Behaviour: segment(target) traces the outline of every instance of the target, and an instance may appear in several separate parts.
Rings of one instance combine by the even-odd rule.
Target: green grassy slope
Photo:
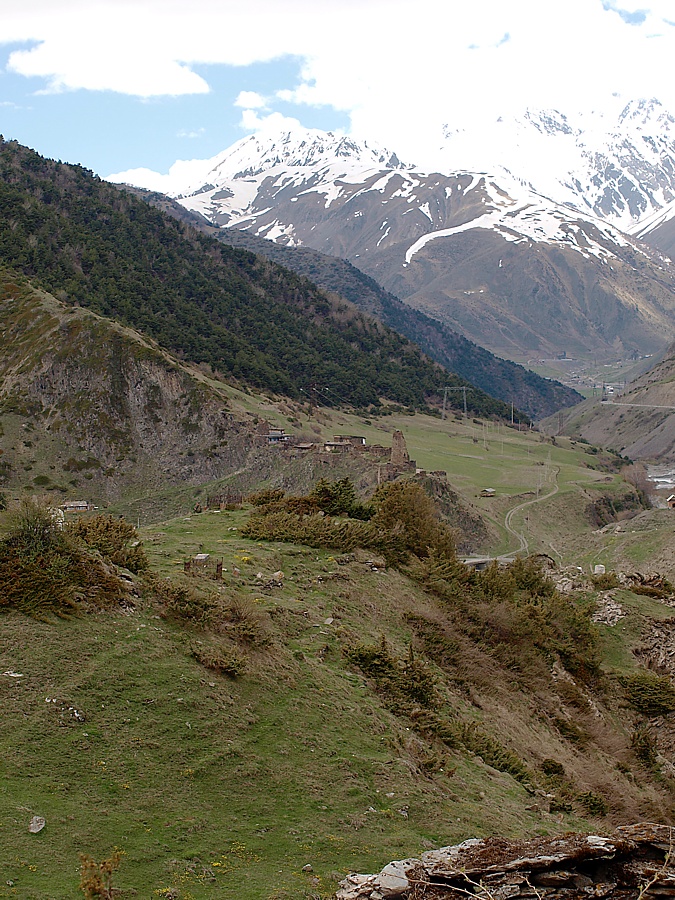
[[[0,685],[2,707],[12,725],[0,734],[1,783],[0,794],[0,898],[75,898],[80,852],[102,859],[118,848],[125,852],[115,882],[125,896],[173,896],[182,900],[329,897],[346,870],[375,871],[389,860],[476,835],[524,836],[647,818],[668,821],[672,805],[670,777],[640,762],[630,744],[635,725],[651,723],[627,705],[616,675],[638,671],[632,649],[666,608],[649,598],[621,597],[631,614],[618,627],[598,626],[601,673],[590,679],[564,672],[557,660],[529,652],[507,666],[508,620],[503,606],[488,630],[503,629],[503,646],[476,635],[450,607],[399,572],[372,566],[368,553],[339,554],[282,543],[258,544],[238,534],[248,513],[235,511],[178,518],[143,531],[153,571],[181,583],[183,558],[202,550],[224,559],[224,584],[193,579],[185,584],[223,611],[209,628],[169,614],[156,598],[137,599],[135,607],[41,622],[7,611],[0,616]],[[425,732],[423,722],[403,712],[345,653],[360,645],[380,646],[384,634],[388,653],[404,662],[411,648],[435,681],[443,715],[466,731],[463,745],[445,746]],[[234,653],[244,671],[234,679],[197,661]],[[528,770],[527,780],[512,777],[498,755],[507,750]],[[45,816],[47,826],[36,836],[27,831],[32,815]],[[546,775],[545,759],[561,765],[565,776]],[[568,599],[582,612],[589,599],[580,593]],[[666,742],[670,734],[667,716],[658,737]]]

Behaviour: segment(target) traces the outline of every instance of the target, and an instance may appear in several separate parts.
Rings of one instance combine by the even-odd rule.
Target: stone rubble
[[[336,896],[337,900],[383,900],[388,897],[404,900],[456,900],[470,896],[490,900],[517,900],[522,897],[543,900],[588,900],[592,898],[610,898],[614,900],[662,900],[675,897],[675,829],[665,825],[642,823],[617,828],[611,835],[576,834],[572,833],[554,837],[539,837],[521,842],[508,841],[502,838],[470,839],[458,845],[425,852],[421,857],[395,861],[385,866],[378,875],[351,874],[342,882]]]
[[[596,610],[592,617],[592,621],[597,624],[603,624],[609,626],[614,626],[627,614],[611,592],[607,592],[598,596]]]

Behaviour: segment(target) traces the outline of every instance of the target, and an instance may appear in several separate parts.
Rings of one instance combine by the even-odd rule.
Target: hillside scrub
[[[350,479],[346,478],[333,482],[320,478],[308,495],[299,497],[287,496],[282,489],[266,489],[251,495],[246,499],[266,514],[282,511],[289,512],[302,516],[320,512],[334,516],[345,516],[355,519],[367,521],[374,515],[375,510],[372,504],[364,504],[359,501],[354,485]]]
[[[273,496],[256,506],[241,533],[254,540],[284,541],[346,552],[358,547],[377,551],[383,554],[389,565],[404,565],[412,556],[425,558],[432,553],[449,560],[455,559],[454,533],[440,520],[433,501],[418,484],[408,481],[380,485],[373,496],[370,504],[361,504],[355,498],[355,491],[348,479],[332,484],[321,480],[307,497]],[[358,519],[342,518],[338,514],[357,515]],[[327,510],[336,510],[331,517]]]
[[[533,559],[475,574],[451,556],[432,550],[386,571],[367,553],[334,554],[301,546],[247,542],[238,530],[248,513],[238,510],[175,518],[143,531],[151,564],[135,608],[44,622],[8,611],[4,614],[0,703],[11,726],[0,733],[5,778],[5,880],[14,880],[18,900],[44,896],[46,882],[54,900],[76,897],[80,852],[95,860],[85,874],[94,878],[116,847],[127,854],[114,876],[114,894],[228,900],[332,896],[338,873],[381,865],[427,843],[440,846],[487,834],[514,835],[606,827],[605,814],[613,821],[659,820],[672,814],[672,785],[657,767],[672,736],[667,723],[640,723],[617,677],[595,678],[583,647],[595,632],[585,600],[559,596]],[[182,559],[200,547],[224,558],[223,582],[183,574]],[[562,671],[556,639],[578,643],[574,684]],[[29,834],[22,806],[46,817],[48,842]],[[305,516],[365,528],[372,523],[313,513]],[[641,610],[656,606],[640,599]],[[279,569],[284,577],[267,581]]]
[[[598,673],[597,631],[591,620],[591,603],[562,598],[535,559],[517,559],[505,568],[495,563],[483,572],[474,571],[456,560],[454,533],[440,520],[434,502],[416,482],[402,481],[379,485],[371,500],[375,513],[366,523],[323,515],[304,499],[268,494],[269,502],[256,507],[241,533],[255,540],[286,541],[345,552],[360,547],[382,553],[389,564],[400,568],[424,589],[439,599],[446,617],[432,624],[417,616],[412,623],[429,657],[456,676],[463,647],[466,659],[482,657],[509,667],[514,674],[524,680],[544,674],[552,661],[558,658],[567,669],[583,679],[593,679]]]
[[[89,518],[81,518],[68,525],[68,532],[92,549],[97,551],[115,565],[125,568],[135,573],[148,569],[148,560],[140,541],[135,527],[123,519],[107,515],[97,515]]]
[[[568,670],[584,681],[597,678],[599,660],[597,628],[591,622],[592,604],[584,600],[571,601],[557,592],[553,584],[543,573],[537,560],[518,558],[508,566],[500,568],[496,562],[482,572],[477,572],[457,562],[450,562],[433,555],[409,568],[408,574],[429,592],[438,597],[448,618],[441,624],[417,620],[413,623],[431,656],[443,669],[454,668],[465,647],[468,659],[492,658],[502,666],[507,666],[520,681],[546,675],[553,659],[559,659]]]
[[[33,616],[42,617],[52,614],[60,616],[71,614],[83,606],[110,607],[128,599],[126,589],[112,567],[99,557],[84,549],[64,525],[55,510],[32,499],[26,499],[19,506],[5,512],[6,537],[0,541],[0,609],[13,608]]]

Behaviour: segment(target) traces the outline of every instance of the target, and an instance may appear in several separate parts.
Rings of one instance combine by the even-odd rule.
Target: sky
[[[84,165],[104,177],[140,166],[164,175],[177,160],[208,159],[250,133],[300,125],[364,136],[395,151],[402,159],[421,165],[438,143],[442,127],[468,129],[482,120],[521,113],[526,107],[557,108],[569,113],[612,108],[634,97],[656,97],[675,114],[675,0],[299,0],[0,0],[0,133],[38,150],[42,155]]]

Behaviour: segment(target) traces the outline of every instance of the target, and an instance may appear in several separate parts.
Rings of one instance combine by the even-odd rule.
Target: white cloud
[[[205,128],[202,127],[194,130],[188,130],[182,129],[177,132],[176,137],[182,138],[195,139],[201,137],[205,134]]]
[[[248,131],[259,132],[275,132],[283,130],[291,130],[299,126],[300,122],[295,118],[285,116],[278,112],[274,112],[262,117],[254,110],[248,109],[243,111],[239,126]]]
[[[42,77],[49,90],[110,90],[140,97],[208,92],[207,80],[191,68],[198,64],[246,65],[292,56],[302,61],[301,76],[297,84],[280,84],[267,98],[253,91],[241,91],[235,104],[243,110],[241,124],[247,130],[272,127],[280,113],[260,114],[283,103],[329,107],[350,114],[353,132],[370,135],[415,162],[432,156],[442,122],[454,126],[523,109],[524,105],[581,109],[605,104],[613,92],[625,96],[656,96],[675,111],[675,84],[671,76],[675,39],[673,0],[570,0],[549,3],[535,0],[377,0],[205,0],[43,0],[3,0],[1,42],[34,41],[36,45],[13,51],[7,67],[15,73]]]
[[[124,183],[136,185],[154,191],[169,193],[175,190],[179,191],[203,178],[213,165],[213,159],[195,159],[191,160],[177,160],[170,168],[168,174],[164,174],[145,168],[135,168],[105,176],[106,180],[116,183]]]
[[[247,91],[245,90],[240,92],[234,102],[234,106],[249,109],[268,109],[268,101],[258,93],[253,91]]]

